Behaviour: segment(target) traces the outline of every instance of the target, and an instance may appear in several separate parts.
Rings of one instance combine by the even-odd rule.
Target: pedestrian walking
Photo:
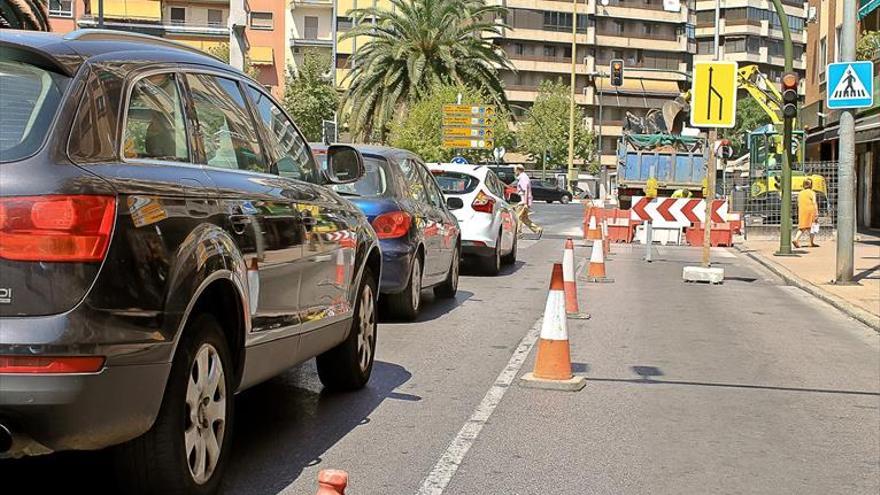
[[[815,234],[819,231],[818,218],[818,207],[816,195],[812,188],[812,179],[806,178],[803,183],[803,189],[798,195],[798,231],[793,242],[794,248],[800,248],[800,240],[803,234],[807,233],[809,237],[810,247],[819,247],[814,241]]]
[[[530,218],[530,210],[533,200],[531,182],[522,165],[515,166],[517,194],[521,196],[521,201],[516,207],[517,216],[521,223],[525,225],[533,232],[541,236],[543,232],[543,228],[533,222]]]

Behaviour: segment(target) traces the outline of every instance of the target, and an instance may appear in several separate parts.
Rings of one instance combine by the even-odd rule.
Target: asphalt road
[[[504,381],[531,369],[535,351],[529,345],[544,307],[551,265],[561,258],[562,238],[579,232],[581,205],[535,205],[534,220],[546,227],[544,238],[521,240],[519,261],[496,278],[465,271],[455,301],[429,301],[422,316],[414,323],[383,322],[379,328],[377,358],[373,377],[366,390],[347,394],[322,393],[312,362],[240,394],[233,452],[224,494],[314,494],[317,471],[326,467],[348,470],[351,494],[417,493],[427,479],[446,486],[421,493],[471,494],[626,493],[878,493],[880,482],[880,342],[877,333],[800,291],[787,286],[747,259],[727,249],[712,250],[716,265],[726,268],[727,281],[721,286],[682,284],[681,267],[699,260],[699,249],[658,246],[652,265],[641,262],[642,248],[614,245],[607,267],[614,284],[579,284],[581,306],[593,319],[568,322],[574,371],[588,378],[587,388],[577,394],[528,389]],[[108,482],[106,455],[77,453],[0,463],[0,480],[28,489],[9,493],[39,493],[56,490],[114,493]],[[589,248],[577,247],[578,263],[588,258]]]

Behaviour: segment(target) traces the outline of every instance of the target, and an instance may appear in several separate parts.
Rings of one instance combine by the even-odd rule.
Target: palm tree
[[[503,50],[492,42],[506,25],[499,20],[508,12],[505,7],[486,5],[485,0],[391,0],[392,10],[377,8],[356,9],[350,12],[354,27],[341,36],[342,40],[358,37],[359,46],[353,55],[351,70],[346,79],[350,84],[343,98],[343,107],[350,112],[350,130],[356,140],[369,140],[376,131],[379,142],[384,141],[387,124],[392,116],[403,109],[407,100],[420,97],[436,82],[462,84],[481,90],[495,103],[507,107],[507,101],[497,69],[513,69]]]
[[[0,3],[0,28],[8,28],[41,31],[50,31],[45,0],[2,0]]]

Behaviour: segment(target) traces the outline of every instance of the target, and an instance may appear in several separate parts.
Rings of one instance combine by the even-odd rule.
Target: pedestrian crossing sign
[[[873,106],[874,98],[873,62],[868,61],[829,63],[827,72],[828,78],[827,105],[828,109],[843,109],[864,108]]]

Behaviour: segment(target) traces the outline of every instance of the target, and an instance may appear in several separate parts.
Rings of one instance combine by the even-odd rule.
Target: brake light
[[[376,232],[379,239],[389,239],[402,237],[407,234],[411,226],[412,218],[408,213],[400,211],[394,211],[377,216],[372,223],[373,227]]]
[[[115,198],[111,196],[79,195],[52,195],[44,196],[0,197],[0,258],[19,261],[74,262],[97,262],[103,259],[108,248],[115,217]]]
[[[92,373],[100,371],[104,367],[105,357],[95,356],[53,357],[43,356],[0,356],[0,374],[34,374],[39,373],[52,374],[75,373]]]
[[[495,200],[491,197],[486,194],[480,190],[471,205],[474,211],[492,214],[494,210]]]

